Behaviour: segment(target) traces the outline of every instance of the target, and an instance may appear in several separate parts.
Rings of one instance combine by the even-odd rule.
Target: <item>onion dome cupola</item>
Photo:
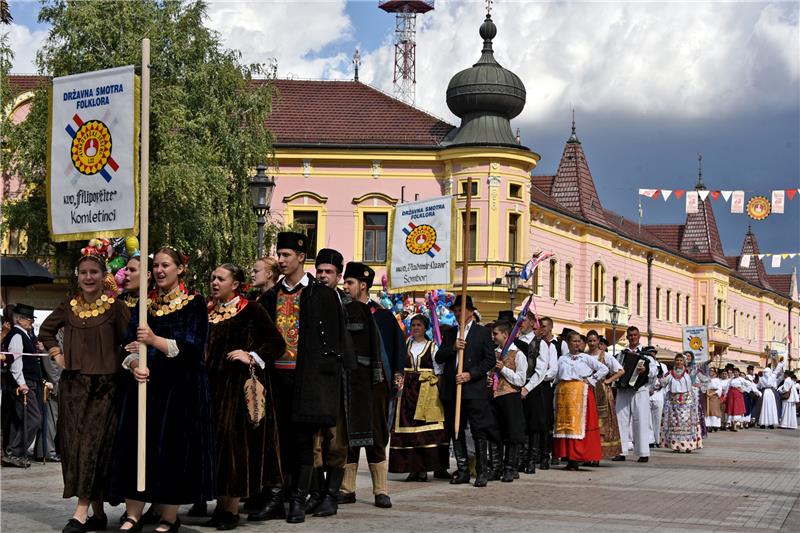
[[[451,141],[451,146],[460,145],[475,145],[508,146],[520,148],[510,126],[510,120],[521,113],[525,105],[526,91],[523,83],[517,75],[503,67],[495,60],[491,41],[497,35],[497,28],[488,12],[479,32],[484,42],[481,57],[474,65],[455,74],[450,81],[446,92],[447,104],[450,110],[463,121]]]

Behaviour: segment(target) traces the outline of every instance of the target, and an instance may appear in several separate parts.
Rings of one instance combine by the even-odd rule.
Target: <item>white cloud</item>
[[[9,40],[14,56],[12,68],[12,72],[18,74],[32,74],[37,72],[37,68],[35,64],[36,53],[40,46],[47,36],[47,30],[41,30],[31,31],[28,27],[14,23],[12,23],[8,30]]]
[[[278,59],[278,77],[326,78],[341,65],[349,62],[349,56],[335,49],[336,44],[350,39],[353,30],[351,22],[345,11],[345,0],[332,0],[293,2],[280,1],[256,2],[213,0],[208,5],[208,26],[221,33],[225,47],[239,49],[242,53],[244,63],[269,63],[271,58]]]

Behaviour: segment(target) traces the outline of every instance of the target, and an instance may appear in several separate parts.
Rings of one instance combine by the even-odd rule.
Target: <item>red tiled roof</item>
[[[550,195],[552,190],[552,186],[556,176],[535,175],[531,177],[532,184],[546,194]]]
[[[46,76],[32,75],[9,75],[8,81],[11,92],[14,97],[26,92],[47,87],[50,78]]]
[[[766,277],[769,284],[773,289],[780,294],[789,298],[792,298],[792,284],[793,274],[777,274],[773,275],[767,274]]]
[[[734,267],[743,277],[752,283],[767,289],[772,289],[767,276],[762,260],[756,256],[760,253],[756,237],[748,227],[742,247],[741,255],[747,254],[751,254],[749,266],[744,269],[740,264]]]
[[[573,133],[573,137],[566,143],[553,185],[551,194],[555,200],[568,209],[578,214],[581,219],[603,226],[607,225],[602,206],[581,144]]]
[[[680,245],[680,252],[692,259],[701,262],[715,262],[727,266],[727,261],[724,254],[711,203],[710,196],[705,201],[701,200],[697,213],[688,213]]]
[[[680,224],[666,224],[662,225],[648,225],[642,226],[649,232],[666,244],[668,248],[676,252],[679,252],[681,239],[684,229],[684,225]]]
[[[642,243],[669,251],[677,252],[673,249],[657,235],[651,232],[647,226],[641,226],[636,222],[627,219],[623,216],[609,210],[604,210],[604,217],[607,223],[606,226],[616,231],[620,234]]]
[[[740,261],[740,256],[726,256],[726,260],[729,267],[733,270],[737,270],[738,265]]]
[[[348,144],[386,146],[414,146],[437,147],[454,126],[362,83],[353,81],[315,81],[278,79],[269,81],[277,90],[277,96],[273,102],[273,111],[267,122],[276,146],[304,144],[327,145],[344,145]],[[268,83],[265,79],[255,83]]]

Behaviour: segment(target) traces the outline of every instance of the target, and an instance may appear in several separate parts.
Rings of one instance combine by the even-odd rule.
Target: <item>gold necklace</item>
[[[133,296],[129,294],[127,294],[123,299],[123,301],[129,309],[130,308],[134,308],[138,304],[139,298],[138,296]]]
[[[167,293],[162,295],[158,295],[155,299],[148,297],[148,305],[150,314],[159,317],[164,316],[179,310],[186,306],[188,302],[194,299],[195,295],[187,293],[183,283],[179,285]]]
[[[209,309],[209,322],[215,324],[236,316],[243,307],[241,297],[238,296],[225,303],[218,303]]]
[[[105,313],[111,306],[114,302],[115,298],[103,294],[93,302],[86,302],[82,294],[80,294],[70,301],[71,312],[82,319],[97,317]]]

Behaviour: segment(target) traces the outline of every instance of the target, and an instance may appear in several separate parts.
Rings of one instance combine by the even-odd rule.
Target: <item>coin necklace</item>
[[[161,317],[179,310],[186,306],[188,302],[194,299],[195,295],[187,292],[184,285],[182,283],[164,295],[160,295],[154,298],[148,298],[148,304],[150,315]]]
[[[209,305],[209,322],[215,324],[236,316],[246,303],[239,295],[227,302]]]
[[[93,302],[86,302],[82,294],[79,294],[69,302],[72,313],[82,319],[97,317],[105,313],[115,301],[114,297],[103,294]]]

